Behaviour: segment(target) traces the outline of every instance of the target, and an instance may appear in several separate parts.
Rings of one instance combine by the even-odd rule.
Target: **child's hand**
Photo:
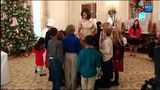
[[[103,49],[103,48],[102,44],[99,44],[99,49]]]
[[[118,58],[116,61],[117,62],[119,62]]]
[[[62,69],[66,68],[65,67],[64,63],[62,66]]]

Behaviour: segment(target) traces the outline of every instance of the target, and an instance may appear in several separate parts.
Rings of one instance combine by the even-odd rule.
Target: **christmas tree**
[[[8,0],[5,0],[1,1],[1,50],[6,52],[10,55],[14,55],[18,56],[23,54],[26,53],[30,53],[34,44],[36,39],[33,29],[33,25],[31,17],[31,10],[30,6],[27,1],[21,0],[11,0],[13,1]]]

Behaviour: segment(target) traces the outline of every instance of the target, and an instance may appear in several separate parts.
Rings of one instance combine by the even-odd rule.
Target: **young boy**
[[[49,60],[49,64],[51,71],[51,77],[53,78],[52,80],[53,84],[53,88],[51,89],[56,90],[60,90],[62,81],[62,67],[64,60],[63,49],[63,45],[62,41],[57,40],[57,29],[55,28],[53,28],[50,30],[53,34],[49,36],[53,39],[50,39],[47,46],[48,46],[47,50],[48,49]]]
[[[111,87],[110,86],[110,82],[111,84],[110,79],[112,79],[113,76],[112,71],[112,64],[113,50],[113,43],[111,38],[111,34],[112,30],[110,27],[111,27],[110,24],[109,24],[105,22],[103,25],[103,32],[105,33],[106,37],[104,37],[104,39],[102,43],[101,42],[100,52],[102,53],[103,59],[102,66],[101,66],[103,74],[102,78],[105,83],[104,87],[107,88]]]
[[[97,68],[99,68],[101,64],[101,58],[100,54],[97,50],[93,48],[93,37],[89,35],[89,37],[88,35],[85,39],[86,47],[82,50],[81,50],[79,54],[77,64],[78,62],[78,69],[81,75],[81,80],[82,90],[89,89],[87,90],[91,90],[94,89],[95,79],[96,81]]]

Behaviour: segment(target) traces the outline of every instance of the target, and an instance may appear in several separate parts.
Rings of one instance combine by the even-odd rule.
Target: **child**
[[[71,24],[67,26],[66,29],[67,34],[63,41],[63,46],[65,54],[65,73],[66,85],[67,89],[74,89],[72,90],[76,89],[76,85],[77,75],[76,76],[77,72],[77,58],[80,51],[81,50],[81,46],[79,38],[74,34],[75,30],[75,26]]]
[[[105,22],[104,24],[103,22],[103,29],[102,33],[105,33],[102,35],[103,37],[103,40],[102,37],[99,39],[102,39],[100,43],[101,44],[100,48],[100,52],[101,52],[103,57],[102,57],[103,59],[102,66],[101,66],[103,74],[102,77],[102,79],[105,85],[101,85],[106,88],[110,88],[110,78],[111,80],[113,76],[112,71],[112,64],[113,50],[113,43],[111,38],[112,28],[111,30],[111,25],[109,23]],[[104,34],[106,36],[103,36]]]
[[[77,63],[78,67],[77,67],[81,75],[81,80],[82,90],[86,90],[84,89],[90,90],[94,89],[95,79],[96,81],[97,68],[99,68],[101,64],[101,56],[99,52],[95,49],[93,47],[93,37],[91,36],[86,36],[85,41],[86,45],[85,49],[81,50],[79,54]]]
[[[123,46],[126,46],[127,44],[127,40],[125,36],[125,32],[120,32],[119,34],[122,41],[123,42]]]
[[[52,89],[55,90],[60,90],[62,82],[62,72],[63,72],[62,68],[64,61],[64,57],[63,52],[64,54],[63,49],[63,45],[62,41],[58,40],[57,37],[57,30],[56,28],[52,28],[51,30],[50,28],[50,32],[53,34],[50,35],[51,39],[49,41],[47,45],[49,59],[49,63],[50,69],[52,71],[50,71],[52,79],[51,78],[53,87]]]
[[[113,71],[115,75],[114,74],[115,77],[113,82],[112,83],[113,86],[118,86],[119,84],[119,72],[123,72],[123,65],[124,51],[124,47],[123,38],[119,37],[121,36],[121,31],[120,33],[118,28],[115,28],[115,30],[113,30]]]
[[[34,46],[33,51],[35,54],[35,65],[36,63],[35,73],[37,73],[37,70],[40,76],[44,76],[47,74],[43,73],[43,64],[44,66],[43,54],[45,51],[44,47],[45,41],[45,39],[43,38],[39,38],[39,39]]]

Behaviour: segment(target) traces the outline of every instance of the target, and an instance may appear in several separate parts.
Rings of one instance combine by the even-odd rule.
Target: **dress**
[[[86,20],[82,19],[79,24],[80,29],[81,28],[80,32],[82,35],[81,39],[83,39],[84,40],[87,35],[91,35],[91,33],[92,33],[94,28],[96,28],[96,25],[94,20],[92,19]]]
[[[44,65],[43,54],[45,51],[45,49],[39,50],[39,51],[33,48],[33,52],[35,53],[35,64],[38,66],[43,66]]]
[[[142,31],[141,27],[140,27],[135,30],[134,30],[132,26],[131,26],[129,30],[130,39],[129,42],[130,45],[139,45],[140,43],[140,36]],[[136,38],[132,37],[135,36],[136,36]]]
[[[92,34],[93,30],[96,29],[96,25],[94,20],[92,19],[86,20],[82,19],[79,23],[79,28],[81,28],[80,32],[81,34],[81,36],[79,36],[80,38],[81,43],[84,48],[86,46],[84,42],[85,37]]]
[[[124,71],[123,66],[124,52],[124,46],[122,45],[117,41],[117,42],[113,44],[113,72],[121,71],[122,73],[123,69]],[[118,60],[118,61],[117,62],[117,60]]]

